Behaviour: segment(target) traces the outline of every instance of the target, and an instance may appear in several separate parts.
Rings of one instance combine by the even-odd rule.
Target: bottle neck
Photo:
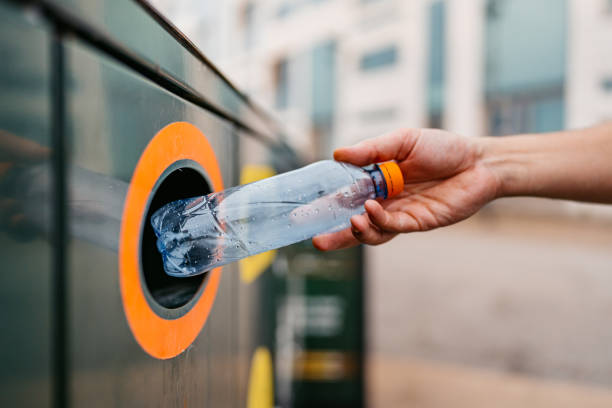
[[[375,190],[375,194],[378,199],[378,197],[386,199],[388,195],[388,191],[386,183],[383,175],[377,163],[372,169],[366,170],[369,174],[371,178],[374,185]]]

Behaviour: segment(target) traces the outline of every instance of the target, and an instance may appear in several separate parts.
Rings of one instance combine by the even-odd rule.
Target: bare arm
[[[612,203],[612,122],[592,128],[537,135],[525,135],[503,138],[488,138],[482,139],[483,152],[482,159],[492,170],[498,179],[500,196],[534,196],[566,199],[591,202]]]
[[[360,242],[374,245],[386,242],[399,233],[428,230],[456,223],[474,214],[485,204],[499,197],[519,195],[558,198],[605,203],[612,203],[612,123],[586,129],[538,135],[523,135],[499,138],[470,138],[435,129],[415,129],[403,130],[362,142],[354,146],[338,149],[334,154],[334,159],[352,163],[360,166],[393,159],[400,165],[405,179],[404,191],[398,196],[382,202],[370,200],[365,205],[366,213],[351,218],[352,227],[344,231],[315,237],[312,242],[318,249],[327,250],[349,247]]]

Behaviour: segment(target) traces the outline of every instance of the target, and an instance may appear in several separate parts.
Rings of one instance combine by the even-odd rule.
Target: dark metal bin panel
[[[207,137],[216,153],[226,186],[230,186],[233,176],[233,157],[228,154],[234,149],[233,126],[200,108],[177,97],[79,42],[66,42],[67,70],[67,116],[69,163],[69,228],[72,234],[68,247],[70,353],[69,357],[70,399],[74,406],[233,406],[237,397],[234,378],[238,369],[235,363],[234,353],[236,330],[235,266],[225,267],[212,311],[200,335],[185,352],[169,360],[157,360],[143,351],[134,339],[126,321],[119,287],[116,245],[120,221],[101,215],[100,208],[122,208],[126,185],[143,150],[156,133],[167,124],[177,121],[187,121],[196,125]],[[78,226],[89,223],[88,210],[100,217],[98,233]],[[93,202],[87,202],[87,194],[92,194]]]
[[[0,67],[0,241],[1,266],[0,281],[0,362],[0,406],[50,406],[52,393],[51,366],[53,244],[49,237],[53,226],[51,186],[51,128],[50,91],[51,87],[50,36],[42,23],[27,17],[19,10],[5,4],[0,4],[0,49],[2,63]],[[27,182],[33,178],[38,178],[38,185],[31,187]]]
[[[165,74],[181,83],[189,90],[203,98],[212,105],[229,114],[263,135],[271,136],[277,134],[277,125],[245,97],[224,77],[212,65],[190,41],[160,15],[145,1],[121,0],[106,1],[92,0],[56,0],[51,3],[55,10],[70,17],[92,33],[96,40],[109,41],[118,46],[128,54],[133,55],[152,66],[157,73]]]

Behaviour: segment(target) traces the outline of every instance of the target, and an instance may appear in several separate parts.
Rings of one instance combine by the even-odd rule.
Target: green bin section
[[[358,407],[364,405],[363,364],[364,348],[362,250],[358,248],[322,254],[315,249],[309,241],[286,248],[283,252],[286,257],[288,269],[287,275],[277,282],[276,310],[279,317],[277,332],[282,333],[282,328],[287,325],[293,328],[292,363],[290,369],[292,394],[291,407]]]

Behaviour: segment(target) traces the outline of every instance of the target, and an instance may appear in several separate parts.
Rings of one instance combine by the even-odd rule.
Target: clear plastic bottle
[[[253,255],[308,239],[318,234],[342,230],[350,225],[350,218],[354,215],[363,213],[365,201],[378,197],[386,198],[403,191],[403,177],[396,162],[392,161],[364,168],[326,159],[302,168],[252,183],[231,188],[205,196],[171,202],[153,213],[151,222],[158,238],[157,247],[163,257],[165,271],[172,276],[184,277],[196,275],[228,263]]]

